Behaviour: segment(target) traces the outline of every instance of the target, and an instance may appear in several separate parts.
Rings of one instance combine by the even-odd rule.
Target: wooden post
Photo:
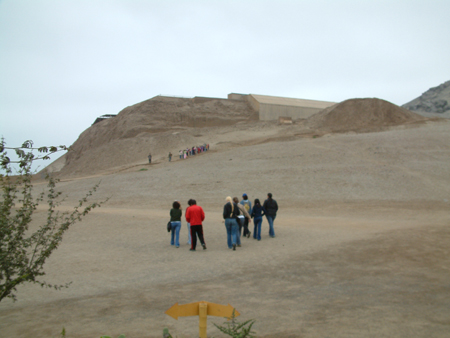
[[[205,302],[200,302],[199,305],[199,337],[202,338],[207,338],[207,303]]]

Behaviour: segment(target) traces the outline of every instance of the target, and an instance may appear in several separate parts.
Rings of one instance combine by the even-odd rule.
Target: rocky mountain
[[[441,117],[446,117],[450,118],[450,80],[436,87],[431,88],[425,92],[417,98],[401,106],[407,109],[421,114],[427,116],[434,116],[441,115]]]

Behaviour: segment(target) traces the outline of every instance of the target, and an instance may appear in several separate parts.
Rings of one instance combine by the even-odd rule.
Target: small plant
[[[119,338],[125,338],[125,335],[122,334],[117,337]],[[109,336],[102,336],[99,338],[112,338]]]
[[[220,331],[232,337],[236,338],[255,337],[255,332],[250,331],[255,321],[251,319],[246,321],[242,323],[237,322],[235,318],[235,309],[233,309],[232,315],[229,321],[224,322],[225,326],[222,326],[214,324]]]
[[[173,338],[171,334],[169,332],[168,328],[164,328],[163,331],[163,338]]]
[[[138,171],[148,171],[148,169],[146,168],[142,168]]]

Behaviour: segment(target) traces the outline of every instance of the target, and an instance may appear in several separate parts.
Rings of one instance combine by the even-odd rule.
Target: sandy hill
[[[242,122],[256,120],[257,116],[246,102],[220,99],[198,98],[194,99],[158,96],[151,99],[123,109],[116,117],[107,119],[93,125],[81,134],[75,143],[71,146],[72,150],[59,161],[62,175],[80,175],[93,174],[113,168],[141,163],[147,156],[151,152],[155,159],[167,156],[170,150],[176,156],[179,150],[210,142],[208,138],[202,137],[201,130],[213,127],[231,126]]]
[[[353,99],[347,100],[332,106],[312,116],[308,120],[308,124],[311,128],[315,128],[322,131],[335,132],[346,132],[350,131],[363,132],[380,130],[383,128],[422,122],[426,120],[423,116],[414,113],[404,108],[399,107],[387,101],[375,98],[368,98],[364,99]]]
[[[122,170],[145,163],[148,154],[152,153],[154,162],[166,161],[169,151],[177,158],[179,150],[207,143],[215,151],[224,150],[228,148],[251,144],[266,143],[275,140],[289,140],[294,138],[317,136],[332,132],[362,132],[379,131],[392,126],[406,125],[426,121],[424,117],[380,99],[353,99],[342,102],[326,109],[305,120],[298,120],[292,127],[280,126],[276,121],[262,122],[257,119],[257,114],[246,102],[224,99],[157,97],[126,108],[116,116],[95,124],[82,133],[76,142],[71,146],[72,150],[49,167],[49,171],[59,171],[60,176],[83,176]]]
[[[450,118],[450,81],[446,81],[448,82],[443,83],[438,86],[431,88],[425,92],[417,98],[401,106],[409,110],[416,112],[425,116],[437,116],[441,117]]]

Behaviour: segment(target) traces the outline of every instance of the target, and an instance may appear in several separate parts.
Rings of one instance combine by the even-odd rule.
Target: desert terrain
[[[257,121],[250,111],[243,109],[223,117],[187,119],[180,113],[177,124],[149,125],[138,130],[135,126],[121,127],[130,121],[123,114],[93,126],[81,135],[73,153],[55,162],[51,171],[62,180],[57,187],[67,195],[61,210],[68,210],[97,182],[101,185],[93,200],[110,200],[68,231],[60,247],[47,262],[45,280],[54,283],[72,282],[69,288],[58,291],[27,285],[19,287],[17,303],[5,299],[0,304],[0,330],[3,337],[58,337],[64,326],[68,337],[87,338],[125,334],[126,338],[161,337],[163,328],[167,326],[174,337],[198,337],[198,317],[182,317],[176,320],[163,313],[175,303],[184,304],[203,300],[233,306],[241,313],[239,320],[255,319],[254,332],[261,337],[449,337],[450,328],[450,121],[443,119],[428,119],[376,100],[346,102],[306,120],[300,120],[291,125]],[[269,238],[267,220],[262,221],[262,241],[242,238],[242,247],[233,252],[227,248],[222,212],[226,197],[248,195],[250,200],[266,198],[269,191],[280,207],[275,223],[276,238]],[[204,233],[208,250],[188,251],[186,222],[182,223],[180,248],[171,247],[166,227],[172,202],[179,199],[184,210],[190,197],[205,209]],[[178,149],[204,143],[210,144],[210,151],[182,160],[177,159]],[[222,324],[224,318],[208,317],[208,336],[225,337],[212,323]],[[41,207],[36,214],[34,227],[47,216]],[[35,185],[37,191],[44,189],[45,185],[38,176]],[[142,126],[143,113],[135,112],[135,118]],[[147,152],[154,154],[154,163],[147,164]],[[169,150],[175,155],[171,163],[166,159]]]

